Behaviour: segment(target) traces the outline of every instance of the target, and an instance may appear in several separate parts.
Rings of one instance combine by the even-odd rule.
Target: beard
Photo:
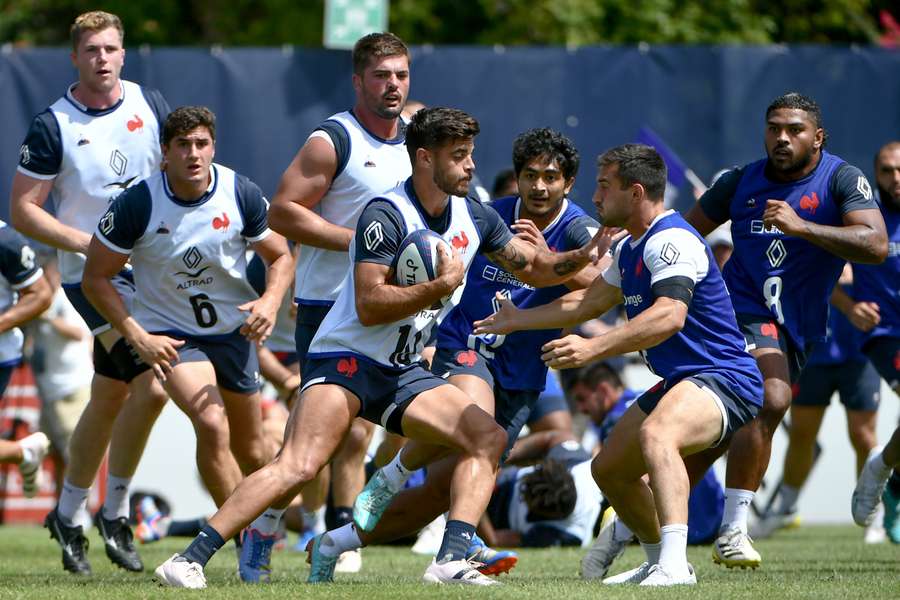
[[[449,195],[463,197],[468,194],[470,185],[470,179],[462,179],[456,176],[436,170],[434,174],[433,181],[438,188]]]

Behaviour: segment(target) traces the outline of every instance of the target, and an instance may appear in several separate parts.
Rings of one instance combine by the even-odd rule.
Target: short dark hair
[[[774,99],[767,108],[765,115],[767,120],[773,111],[781,109],[795,109],[805,111],[813,122],[815,128],[822,128],[824,133],[823,146],[824,142],[827,138],[827,133],[824,128],[823,118],[820,107],[815,100],[798,92],[788,92]]]
[[[184,134],[198,127],[204,126],[208,129],[213,140],[216,138],[215,127],[216,118],[213,112],[207,108],[202,106],[184,106],[176,109],[170,113],[163,124],[162,143],[168,145],[173,139],[179,135]]]
[[[577,500],[577,491],[573,476],[562,462],[548,459],[537,464],[532,472],[525,475],[522,479],[521,489],[522,497],[530,513],[549,518],[561,519],[571,514],[575,507]]]
[[[491,192],[492,197],[499,197],[504,189],[509,185],[516,182],[516,172],[512,169],[503,169],[497,173],[494,179]]]
[[[601,383],[607,383],[616,388],[621,388],[625,386],[618,372],[607,363],[603,362],[597,362],[583,368],[578,372],[575,383],[581,383],[591,389],[595,388]]]
[[[667,170],[665,162],[655,148],[648,145],[631,143],[622,145],[609,149],[598,158],[598,166],[603,167],[618,165],[618,176],[624,185],[622,189],[637,183],[642,185],[650,199],[656,201],[662,201],[665,193],[667,177]]]
[[[556,160],[566,180],[575,177],[578,171],[580,160],[579,154],[572,141],[564,135],[554,130],[547,128],[535,128],[527,131],[519,135],[514,141],[512,158],[515,173],[518,177],[528,161],[544,156],[551,160]]]
[[[454,140],[474,138],[481,130],[476,119],[467,113],[458,109],[442,107],[431,107],[419,110],[413,116],[406,130],[406,145],[412,163],[415,164],[416,151],[420,148],[433,150]]]
[[[353,72],[358,75],[362,75],[365,70],[373,61],[393,56],[406,56],[409,60],[410,54],[407,45],[398,37],[391,32],[376,33],[368,34],[357,40],[352,51]]]

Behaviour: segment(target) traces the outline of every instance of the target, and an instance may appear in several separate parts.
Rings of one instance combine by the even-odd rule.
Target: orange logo
[[[454,236],[451,240],[452,246],[461,252],[465,251],[465,250],[470,243],[464,230],[458,235]]]
[[[352,378],[358,370],[358,365],[355,357],[341,359],[338,361],[337,368],[338,373],[343,375],[348,378]]]
[[[804,195],[800,201],[800,208],[814,214],[820,203],[816,193],[814,191],[811,196]]]
[[[779,337],[777,326],[773,323],[766,323],[761,325],[760,330],[761,334],[765,336],[770,337],[777,340]]]
[[[462,366],[473,367],[477,362],[477,356],[474,350],[468,350],[466,351],[461,351],[456,354],[456,362]]]
[[[219,217],[215,217],[212,222],[212,227],[215,229],[222,229],[224,233],[227,230],[230,224],[230,221],[227,213],[223,212],[221,220]]]
[[[142,129],[144,124],[142,120],[139,115],[135,114],[133,120],[127,121],[126,125],[128,130],[131,132]]]

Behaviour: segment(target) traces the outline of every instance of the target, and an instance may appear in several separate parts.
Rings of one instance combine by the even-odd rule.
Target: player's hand
[[[474,328],[473,333],[477,335],[486,334],[496,334],[501,335],[511,333],[517,330],[515,324],[515,318],[519,311],[511,300],[502,294],[497,292],[495,296],[498,302],[499,310],[486,318],[473,323]]]
[[[518,219],[513,223],[511,227],[516,233],[515,237],[530,243],[539,249],[547,252],[551,252],[542,233],[530,219]]]
[[[243,304],[237,307],[241,311],[249,313],[240,329],[240,333],[250,341],[260,345],[267,339],[273,330],[276,319],[278,307],[276,303],[265,296]]]
[[[600,228],[588,244],[586,244],[581,250],[589,252],[590,259],[592,264],[597,264],[601,257],[607,254],[614,242],[628,234],[623,228],[605,226]]]
[[[463,283],[466,273],[465,266],[459,256],[458,252],[454,249],[449,253],[445,245],[439,244],[437,248],[438,257],[436,279],[440,280],[447,286],[447,293],[443,295],[448,295]]]
[[[562,338],[548,342],[542,348],[543,353],[541,358],[548,367],[562,369],[582,367],[593,359],[596,354],[593,341],[599,338],[586,339],[576,335],[569,335]]]
[[[176,339],[163,335],[146,334],[128,341],[131,346],[138,354],[142,361],[150,367],[157,379],[161,382],[165,382],[167,377],[171,373],[173,366],[178,361],[178,353],[177,349],[184,345],[185,341]]]
[[[797,214],[794,210],[788,203],[781,200],[769,199],[768,198],[763,216],[763,222],[766,227],[775,226],[786,235],[797,235],[803,232],[806,222],[801,218]]]
[[[855,303],[847,315],[848,319],[856,328],[864,332],[868,332],[881,322],[880,309],[877,303],[864,301]]]

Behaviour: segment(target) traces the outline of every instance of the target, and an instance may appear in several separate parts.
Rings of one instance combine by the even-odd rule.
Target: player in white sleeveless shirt
[[[270,219],[273,229],[302,245],[295,278],[295,296],[298,306],[295,336],[301,373],[312,337],[340,291],[344,274],[350,267],[348,251],[355,226],[363,207],[372,197],[394,187],[410,175],[411,168],[405,145],[405,123],[400,117],[409,93],[409,52],[402,40],[389,33],[373,33],[358,40],[352,52],[353,70],[352,80],[356,98],[353,109],[335,114],[320,124],[307,140],[285,172],[272,204]],[[343,525],[352,519],[351,504],[365,483],[363,461],[374,428],[370,423],[358,418],[332,462],[332,496],[335,507],[335,521]],[[339,570],[358,571],[360,561],[358,553],[342,557]]]
[[[159,126],[169,109],[159,92],[119,79],[124,57],[122,23],[116,15],[97,11],[80,15],[72,26],[73,60],[79,79],[48,109],[35,117],[21,148],[18,169],[12,184],[11,203],[12,224],[26,235],[58,249],[62,283],[68,297],[95,334],[94,371],[90,403],[82,415],[70,443],[71,458],[58,505],[44,523],[61,546],[64,569],[79,574],[90,574],[86,543],[81,527],[75,524],[75,517],[86,505],[88,493],[109,445],[110,449],[106,500],[96,519],[108,555],[115,564],[135,572],[144,568],[133,546],[128,520],[128,487],[155,419],[168,397],[148,374],[142,382],[139,376],[147,367],[136,363],[127,345],[82,295],[80,287],[84,258],[93,229],[111,200],[127,188],[160,169]],[[129,302],[133,289],[127,275],[116,279],[116,290]],[[56,207],[55,216],[43,208],[50,196]]]
[[[272,331],[280,301],[288,286],[293,262],[283,238],[267,229],[267,203],[258,186],[224,166],[214,164],[215,116],[204,107],[181,107],[169,115],[162,130],[166,171],[151,176],[115,200],[100,221],[89,251],[83,282],[84,292],[152,369],[171,397],[192,421],[197,437],[197,467],[216,504],[221,505],[243,477],[269,461],[261,427],[259,364],[254,344],[262,343]],[[112,279],[129,258],[133,266],[137,291],[131,312],[113,289]],[[247,247],[252,247],[268,265],[265,292],[259,297],[246,279]]]
[[[456,109],[432,108],[418,112],[407,130],[407,144],[414,175],[400,186],[368,203],[361,216],[352,243],[353,269],[312,344],[300,399],[295,402],[283,449],[271,463],[244,480],[190,546],[155,570],[160,582],[179,587],[206,587],[202,568],[226,540],[273,502],[289,497],[314,478],[335,451],[356,415],[385,424],[388,429],[429,445],[420,455],[430,458],[441,448],[456,451],[461,456],[452,481],[450,516],[438,560],[426,569],[425,581],[489,585],[495,582],[475,570],[465,559],[471,537],[492,493],[497,464],[506,444],[506,435],[489,413],[476,406],[464,392],[429,372],[418,360],[427,332],[440,311],[428,308],[450,295],[448,308],[458,299],[468,264],[479,251],[505,269],[536,285],[551,285],[566,280],[587,263],[595,243],[569,253],[553,254],[514,237],[494,209],[466,197],[474,169],[472,154],[478,124],[472,117]],[[411,231],[428,227],[456,247],[452,257],[441,250],[436,280],[408,287],[397,287],[390,265],[403,238]],[[356,524],[350,523],[310,541],[311,565],[310,582],[330,582],[340,552],[361,546]],[[424,465],[397,459],[384,469],[392,494],[399,490],[412,470]],[[382,236],[371,236],[372,229],[380,229]]]

